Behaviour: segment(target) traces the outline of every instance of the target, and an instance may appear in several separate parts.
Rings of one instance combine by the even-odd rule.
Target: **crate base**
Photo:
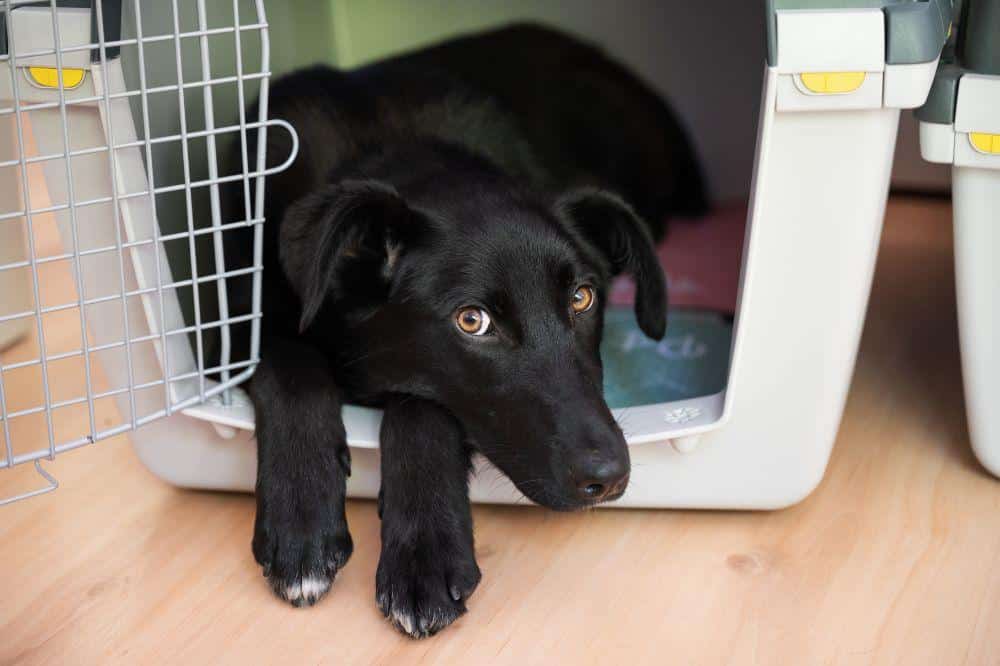
[[[778,113],[776,100],[778,72],[769,67],[764,88],[755,177],[744,254],[729,381],[723,393],[690,401],[630,408],[626,426],[632,461],[631,484],[622,499],[608,506],[721,509],[779,509],[804,499],[821,482],[839,426],[861,333],[885,209],[899,109],[880,109]],[[185,487],[248,490],[254,486],[255,452],[252,437],[252,413],[222,424],[221,435],[208,420],[223,421],[207,404],[136,434],[134,444],[145,463],[159,476]],[[376,497],[378,489],[378,412],[347,407],[345,417],[353,458],[348,494],[355,497]],[[525,502],[506,479],[480,462],[469,493],[474,501],[504,503]],[[685,408],[699,410],[689,423],[682,422]]]

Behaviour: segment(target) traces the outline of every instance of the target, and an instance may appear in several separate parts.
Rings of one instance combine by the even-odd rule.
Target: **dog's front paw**
[[[451,539],[429,537],[407,543],[401,540],[384,541],[376,575],[376,601],[380,610],[391,623],[401,631],[415,639],[432,635],[449,625],[466,612],[465,602],[479,583],[481,576],[471,545],[453,543]]]
[[[338,571],[348,560],[353,550],[353,544],[344,519],[322,512],[322,518],[310,520],[278,514],[258,509],[253,540],[253,553],[276,596],[297,607],[313,605],[328,591]]]

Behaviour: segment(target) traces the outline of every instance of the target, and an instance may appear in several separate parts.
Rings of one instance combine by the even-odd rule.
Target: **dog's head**
[[[304,198],[288,210],[281,224],[282,262],[286,276],[301,300],[301,328],[315,339],[330,341],[344,382],[355,395],[376,397],[390,393],[417,395],[446,407],[464,427],[468,440],[535,502],[557,509],[572,509],[620,497],[628,483],[630,464],[625,440],[602,396],[601,333],[610,277],[623,271],[634,275],[637,285],[635,311],[640,327],[650,338],[661,339],[666,327],[666,286],[648,233],[629,205],[613,194],[591,188],[572,192],[548,204],[501,183],[477,183],[473,188],[445,182],[398,190],[374,181],[340,181]]]

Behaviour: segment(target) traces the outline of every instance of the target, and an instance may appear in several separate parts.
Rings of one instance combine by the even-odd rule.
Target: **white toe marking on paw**
[[[411,617],[409,615],[394,609],[391,613],[393,621],[407,633],[412,635],[414,633],[414,629]]]
[[[330,588],[330,581],[327,579],[307,576],[301,580],[301,592],[303,596],[307,598],[311,597],[316,598],[325,593]]]
[[[317,599],[329,589],[331,582],[327,579],[309,576],[286,586],[284,591],[286,598],[290,601],[296,601],[300,599]]]
[[[297,581],[292,584],[285,587],[284,593],[286,598],[290,601],[298,600],[301,596],[302,590],[300,581]]]

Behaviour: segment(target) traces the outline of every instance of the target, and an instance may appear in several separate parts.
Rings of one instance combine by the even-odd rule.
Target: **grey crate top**
[[[956,38],[946,49],[939,66],[927,102],[914,113],[920,121],[951,125],[954,121],[960,78],[967,73],[1000,75],[1000,0],[964,0],[960,9],[960,16],[956,29]]]
[[[886,17],[886,63],[891,64],[909,64],[929,62],[937,58],[946,39],[953,12],[953,0],[765,0],[767,19],[767,30],[768,64],[775,65],[777,49],[777,35],[776,12],[786,10],[882,9]]]

